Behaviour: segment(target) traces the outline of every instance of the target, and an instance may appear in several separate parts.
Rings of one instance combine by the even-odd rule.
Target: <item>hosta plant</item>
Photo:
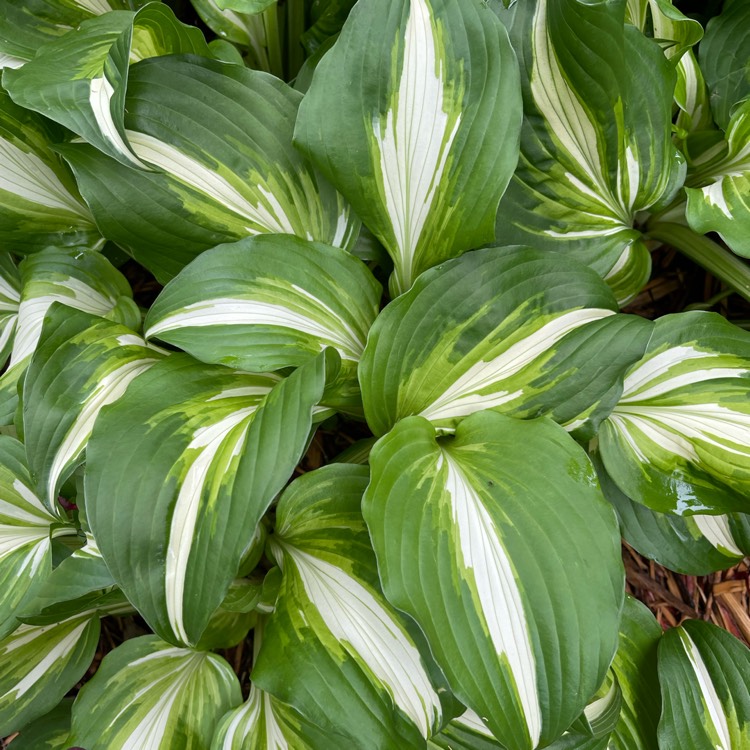
[[[0,0],[0,433],[0,736],[16,734],[11,749],[160,750],[427,750],[746,750],[750,745],[750,651],[734,636],[704,622],[688,621],[664,634],[645,606],[625,595],[621,540],[676,571],[699,575],[731,567],[750,551],[750,335],[714,312],[678,312],[653,320],[621,311],[649,280],[653,247],[668,242],[750,300],[748,227],[750,14],[742,0],[726,0],[720,14],[698,21],[662,0],[358,0],[195,0],[193,4],[107,0]],[[118,617],[130,639],[102,647],[102,619]]]

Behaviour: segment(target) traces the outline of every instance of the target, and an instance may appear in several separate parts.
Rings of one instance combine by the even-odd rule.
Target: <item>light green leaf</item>
[[[40,116],[14,104],[6,92],[0,89],[0,241],[5,248],[19,254],[32,253],[51,245],[71,246],[96,244],[101,238],[88,208],[82,200],[69,170],[51,148],[52,144],[62,142],[65,137],[63,130]]]
[[[83,675],[93,659],[99,638],[99,616],[89,611],[59,623],[45,626],[21,625],[9,636],[0,642],[0,736],[6,736],[21,729],[53,708]]]
[[[85,484],[87,518],[112,576],[156,633],[175,643],[196,644],[214,611],[219,607],[253,538],[257,524],[278,491],[285,485],[305,450],[313,422],[326,414],[315,408],[322,396],[326,374],[326,355],[336,355],[331,350],[299,368],[286,379],[273,374],[260,375],[237,373],[227,368],[201,364],[186,355],[175,354],[156,364],[134,381],[121,399],[101,411],[88,445]]]
[[[429,740],[427,746],[429,750],[436,748],[443,750],[503,750],[503,746],[496,740],[490,731],[474,711],[467,709],[462,715],[454,719],[437,735]]]
[[[623,593],[619,535],[615,515],[602,496],[589,460],[562,428],[548,420],[521,421],[485,410],[460,422],[454,437],[437,438],[432,424],[420,417],[404,418],[374,448],[371,457],[372,480],[363,500],[363,511],[373,542],[384,591],[389,601],[418,621],[456,697],[476,712],[508,750],[527,750],[553,742],[571,725],[603,682],[615,649]],[[545,460],[529,471],[528,455],[543,455]],[[579,586],[585,570],[586,587]]]
[[[565,254],[591,266],[610,284],[621,304],[634,296],[649,279],[650,257],[639,231],[633,228],[636,213],[670,201],[684,179],[684,161],[671,142],[672,101],[676,78],[673,67],[655,42],[624,22],[624,3],[577,0],[538,0],[515,4],[509,11],[500,11],[500,17],[508,23],[521,68],[525,115],[518,168],[500,205],[497,226],[497,239],[505,244],[524,243]]]
[[[336,348],[343,361],[356,365],[363,352],[368,331],[378,313],[382,289],[363,262],[343,250],[285,235],[269,235],[246,239],[231,245],[222,245],[201,255],[168,284],[150,309],[144,325],[145,335],[178,346],[204,362],[222,364],[244,370],[259,372],[302,364],[327,346]]]
[[[162,3],[150,3],[136,12],[117,11],[84,21],[59,39],[42,47],[33,60],[19,69],[6,71],[3,76],[3,84],[17,104],[40,113],[78,134],[86,141],[127,166],[148,169],[128,143],[124,125],[125,103],[129,63],[161,55],[187,53],[209,56],[210,52],[201,32],[197,29],[179,22],[170,8]]]
[[[53,302],[59,302],[68,307],[102,316],[130,327],[138,327],[141,316],[132,299],[132,292],[123,275],[100,253],[82,249],[52,247],[26,258],[20,265],[21,279],[21,292],[17,327],[8,369],[0,378],[0,423],[7,424],[12,420],[17,404],[16,387],[36,348],[42,329],[45,316]]]
[[[311,86],[301,106],[294,140],[350,202],[359,216],[387,249],[395,264],[390,286],[393,295],[405,292],[421,272],[447,259],[494,240],[494,219],[499,201],[516,164],[521,111],[516,62],[504,28],[485,3],[450,0],[361,0],[351,13],[337,41],[318,66]]]
[[[662,47],[667,58],[676,64],[687,50],[699,42],[703,35],[703,29],[700,22],[686,16],[677,8],[673,4],[673,0],[627,0],[625,20],[643,32],[650,31],[653,37]]]
[[[659,674],[663,703],[663,710],[658,730],[659,750],[682,750],[689,747],[693,750],[742,750],[750,745],[750,652],[746,646],[726,631],[708,622],[690,620],[664,634],[659,649]]]
[[[275,77],[236,65],[196,57],[170,56],[141,61],[130,68],[124,132],[135,154],[155,171],[149,172],[130,169],[85,144],[69,144],[60,150],[72,165],[81,189],[105,237],[117,243],[165,283],[205,249],[260,233],[287,233],[345,248],[356,239],[359,224],[342,197],[292,148],[292,130],[301,96]]]
[[[723,130],[727,130],[735,105],[750,96],[750,56],[747,51],[750,44],[750,5],[743,0],[726,0],[723,4],[722,13],[709,21],[704,38],[699,49],[699,61],[710,91],[710,102],[715,121]]]
[[[12,750],[68,750],[69,746],[68,739],[70,731],[72,699],[67,698],[51,711],[33,722],[33,726],[25,728],[13,741],[15,746]]]
[[[4,366],[11,351],[16,330],[20,300],[20,275],[9,253],[0,253],[0,369]]]
[[[136,747],[140,750],[202,750],[209,746],[215,726],[222,715],[241,702],[241,692],[238,680],[228,663],[216,654],[173,647],[154,636],[144,636],[127,641],[105,656],[94,677],[83,687],[74,704],[70,744],[84,747],[88,750],[124,750]]]
[[[611,415],[602,424],[599,437],[601,454],[606,470],[620,490],[630,498],[655,510],[680,514],[750,512],[750,401],[747,394],[750,377],[750,335],[714,313],[694,312],[666,316],[656,321],[644,358],[631,367],[625,378],[623,392]]]
[[[526,248],[491,248],[472,252],[423,274],[407,294],[390,304],[377,319],[371,331],[359,371],[368,425],[379,436],[405,416],[422,415],[444,431],[451,431],[465,416],[489,408],[526,419],[546,414],[571,428],[593,427],[615,404],[624,370],[643,354],[652,324],[633,316],[616,315],[617,304],[610,290],[592,270],[562,257]]]
[[[619,719],[609,745],[610,750],[658,750],[656,734],[661,708],[657,667],[657,650],[662,634],[662,629],[646,606],[626,595],[621,624],[618,649],[611,667],[617,678],[622,697]]]
[[[269,539],[269,550],[284,572],[275,610],[264,626],[262,645],[253,672],[254,683],[294,707],[315,724],[336,734],[349,736],[360,748],[424,748],[425,739],[438,731],[444,719],[439,690],[419,649],[428,654],[426,644],[415,640],[408,625],[381,594],[376,562],[359,505],[370,475],[366,467],[347,464],[334,464],[300,476],[286,489],[276,508],[276,531]]]
[[[51,542],[54,526],[61,526],[59,517],[49,511],[31,489],[33,483],[27,467],[22,443],[6,435],[0,435],[0,640],[8,635],[18,624],[15,616],[22,603],[34,595],[52,571]],[[69,529],[57,528],[55,534],[71,533]]]
[[[216,0],[216,5],[222,10],[228,10],[250,14],[258,14],[276,3],[276,0]]]
[[[165,356],[148,345],[143,339],[125,326],[54,303],[48,312],[39,343],[27,371],[23,386],[23,420],[24,438],[29,464],[37,483],[37,490],[51,508],[55,505],[61,485],[82,462],[85,447],[101,408],[116,401],[135,378]]]

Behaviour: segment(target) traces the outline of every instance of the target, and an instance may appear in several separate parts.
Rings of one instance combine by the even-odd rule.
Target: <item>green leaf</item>
[[[54,302],[59,302],[68,307],[102,316],[131,327],[139,326],[140,314],[132,299],[132,292],[124,276],[100,253],[82,249],[51,247],[26,258],[20,265],[21,279],[21,293],[17,327],[8,369],[0,378],[0,423],[7,424],[12,420],[17,404],[16,388],[37,346],[47,312]]]
[[[437,735],[428,741],[428,750],[439,748],[443,750],[503,750],[503,746],[498,742],[476,713],[468,708],[462,715],[454,719]]]
[[[625,378],[622,396],[610,416],[602,424],[600,432],[600,451],[606,470],[620,490],[630,498],[658,511],[687,515],[703,513],[747,512],[750,487],[750,409],[748,386],[750,375],[750,335],[714,313],[692,312],[665,316],[656,322],[644,358],[631,367]]]
[[[53,708],[86,672],[95,654],[100,631],[98,614],[87,612],[56,624],[44,626],[21,625],[9,636],[0,642],[0,735],[5,736],[21,729]]]
[[[150,3],[136,12],[117,11],[84,21],[59,39],[42,47],[33,60],[19,69],[6,71],[3,76],[3,84],[18,105],[39,112],[76,133],[86,141],[127,166],[148,169],[128,144],[124,126],[125,100],[130,62],[161,55],[187,53],[209,56],[210,52],[201,32],[197,29],[179,22],[170,8],[162,3]]]
[[[475,711],[508,750],[527,750],[553,742],[570,726],[602,683],[615,650],[623,592],[619,534],[614,513],[602,497],[590,461],[563,429],[548,420],[522,421],[488,411],[471,415],[458,426],[455,437],[437,439],[433,425],[419,417],[403,419],[374,448],[371,457],[372,480],[363,500],[363,511],[373,542],[384,591],[390,602],[417,620],[457,699]],[[544,456],[544,461],[529,470],[528,455]],[[586,587],[580,587],[581,575],[586,576]]]
[[[216,0],[217,7],[222,10],[227,10],[250,14],[256,14],[261,12],[275,4],[277,0]]]
[[[4,366],[11,352],[18,319],[18,310],[20,302],[20,275],[9,253],[0,253],[0,369]]]
[[[661,709],[661,701],[657,668],[657,650],[662,634],[662,629],[646,606],[626,595],[621,624],[618,649],[612,664],[612,669],[618,681],[622,697],[619,719],[610,741],[610,750],[658,750],[656,735]]]
[[[69,746],[68,739],[70,731],[72,699],[66,698],[51,711],[33,722],[33,726],[25,728],[13,741],[15,746],[12,750],[68,750]]]
[[[338,40],[317,67],[313,82],[301,106],[294,140],[351,203],[358,215],[389,251],[395,266],[390,285],[392,295],[406,292],[420,273],[444,260],[494,240],[494,221],[499,201],[516,164],[521,111],[516,61],[504,28],[487,6],[477,2],[456,2],[452,0],[361,0],[352,10]]]
[[[170,56],[141,61],[131,67],[125,109],[125,136],[136,155],[155,170],[151,173],[128,168],[85,144],[70,144],[60,149],[72,166],[81,189],[104,235],[127,251],[165,283],[205,249],[260,233],[287,233],[345,248],[356,239],[359,224],[344,201],[292,147],[292,129],[301,95],[274,77],[236,65],[196,57]]]
[[[277,750],[282,747],[297,750],[349,750],[352,746],[351,739],[332,734],[314,725],[291,707],[283,703],[268,693],[261,691],[253,683],[247,702],[223,717],[218,725],[210,750]]]
[[[750,744],[750,652],[746,646],[727,632],[708,622],[689,620],[665,634],[659,647],[659,677],[664,705],[658,730],[659,750],[681,750],[688,747],[694,750],[741,750]]]
[[[180,347],[202,361],[257,372],[301,365],[327,346],[336,348],[344,362],[355,364],[361,356],[369,329],[378,313],[382,289],[363,262],[342,250],[284,235],[269,235],[245,239],[231,245],[223,245],[201,255],[168,284],[150,309],[145,322],[145,335]]]
[[[655,42],[624,22],[624,3],[577,0],[536,0],[517,4],[499,14],[508,24],[521,67],[525,119],[521,137],[521,153],[517,170],[500,205],[496,236],[505,244],[526,243],[570,256],[591,266],[610,284],[621,304],[633,297],[649,279],[650,257],[639,231],[633,228],[636,213],[670,201],[684,179],[684,160],[671,142],[672,101],[676,78],[673,68]]]
[[[381,594],[376,561],[359,505],[370,475],[366,467],[349,464],[334,464],[300,476],[285,490],[276,509],[276,530],[269,540],[269,550],[284,572],[275,610],[264,626],[262,643],[253,672],[254,683],[294,707],[315,724],[334,733],[348,736],[362,748],[424,748],[425,739],[438,731],[444,719],[441,698],[419,649],[427,653],[426,645],[415,640],[408,625]]]
[[[164,354],[148,346],[143,339],[125,326],[53,303],[47,315],[39,343],[29,366],[23,386],[23,418],[24,438],[29,464],[37,483],[37,490],[51,508],[56,503],[61,485],[83,460],[84,449],[101,408],[119,399],[132,380],[163,358]]]
[[[4,91],[0,88],[0,241],[5,248],[19,254],[32,253],[51,245],[71,246],[92,244],[100,241],[100,236],[88,207],[83,203],[69,169],[51,149],[52,143],[58,143],[65,138],[63,130],[36,114],[16,105]]]
[[[72,734],[69,743],[91,750],[123,750],[136,747],[140,750],[202,750],[209,746],[215,726],[222,715],[242,702],[239,681],[228,663],[219,656],[211,653],[173,647],[154,636],[144,636],[127,641],[106,655],[93,678],[82,689],[73,706]]]
[[[723,4],[721,15],[711,19],[707,25],[705,35],[699,49],[699,61],[710,91],[710,102],[715,121],[723,130],[727,130],[735,105],[750,96],[750,57],[747,52],[750,41],[750,6],[743,0],[726,0]]]
[[[156,633],[175,643],[197,644],[213,612],[219,607],[255,534],[256,526],[277,492],[285,485],[306,448],[313,420],[322,417],[316,407],[322,396],[327,367],[324,353],[287,377],[238,373],[223,367],[200,364],[186,355],[174,354],[138,377],[120,400],[102,410],[88,445],[85,486],[87,518],[112,576]]]
[[[31,489],[33,483],[28,470],[22,444],[10,436],[0,434],[0,640],[8,635],[18,624],[15,615],[23,602],[35,594],[52,570],[51,547],[52,526],[60,525],[60,518],[49,511]],[[71,533],[67,530],[58,529],[57,533]]]
[[[633,316],[616,315],[617,305],[612,293],[595,272],[559,256],[526,248],[488,248],[463,255],[423,274],[410,291],[389,305],[377,319],[370,333],[359,371],[367,422],[376,435],[385,434],[401,417],[421,414],[445,432],[453,429],[466,416],[487,408],[524,418],[549,414],[556,422],[571,423],[570,430],[588,423],[593,428],[615,403],[624,370],[643,354],[652,324]]]
[[[699,22],[683,14],[679,9],[674,7],[672,0],[627,0],[626,9],[626,22],[630,23],[643,32],[650,30],[654,38],[662,47],[667,58],[676,64],[687,50],[699,42],[703,35],[703,28]]]
[[[267,47],[268,42],[265,27],[263,15],[252,15],[221,9],[218,5],[216,0],[191,0],[192,5],[203,22],[220,37],[245,48],[248,54],[248,61],[253,68],[266,71],[271,70]]]

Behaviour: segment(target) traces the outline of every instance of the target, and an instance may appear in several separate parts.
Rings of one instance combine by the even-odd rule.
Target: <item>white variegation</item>
[[[276,718],[273,705],[273,701],[270,695],[252,686],[247,702],[232,713],[230,722],[222,730],[221,746],[217,746],[216,750],[237,750],[245,746],[245,742],[254,740],[265,734],[265,750],[293,750],[289,744]]]
[[[455,102],[450,101],[444,78],[445,74],[440,30],[433,19],[428,0],[411,0],[403,43],[403,60],[398,90],[386,114],[384,127],[379,113],[373,120],[373,134],[378,150],[378,167],[381,173],[384,197],[398,252],[397,275],[404,286],[403,291],[411,285],[414,256],[425,227],[446,167],[449,154],[461,122],[461,115]]]
[[[8,140],[0,137],[0,190],[8,192],[13,196],[47,208],[63,211],[79,219],[83,219],[93,224],[93,220],[87,208],[68,191],[53,170],[38,156],[30,150],[25,150]]]
[[[112,6],[105,0],[73,0],[73,2],[81,8],[97,15],[101,15],[113,10]]]
[[[26,61],[22,59],[13,56],[6,53],[0,52],[0,70],[5,68],[9,68],[16,69],[22,67]]]
[[[611,707],[613,701],[617,695],[618,688],[615,680],[613,680],[606,694],[603,696],[594,700],[584,708],[584,714],[587,720],[592,723],[603,716]]]
[[[489,739],[495,739],[491,732],[486,726],[479,715],[471,709],[465,709],[467,710],[453,721],[475,733],[488,738]]]
[[[464,417],[481,410],[497,407],[522,395],[523,391],[499,390],[499,383],[516,374],[554,346],[568,333],[587,324],[615,314],[612,310],[593,308],[568,311],[548,322],[492,359],[478,361],[459,377],[437,398],[419,414],[429,420],[438,420]]]
[[[729,518],[725,515],[712,515],[696,514],[691,517],[701,533],[714,547],[723,553],[743,558],[744,554],[739,548],[732,534],[729,524]]]
[[[111,111],[111,101],[115,91],[105,75],[91,79],[90,85],[89,104],[101,133],[112,145],[115,149],[133,165],[140,168],[147,168],[145,164],[134,156],[130,149],[123,139],[116,126]]]
[[[457,463],[447,452],[443,451],[438,461],[438,472],[444,471],[446,491],[450,499],[452,516],[458,535],[461,564],[477,597],[478,611],[498,656],[507,659],[511,678],[515,684],[533,748],[538,744],[542,728],[542,716],[537,684],[536,661],[523,602],[512,563],[507,554],[498,531],[482,500]]]
[[[233,298],[214,298],[190,304],[157,322],[146,331],[146,337],[157,337],[162,333],[182,328],[216,326],[251,325],[277,326],[303,332],[321,339],[321,350],[327,345],[334,345],[344,359],[358,360],[364,349],[364,342],[349,325],[324,303],[295,285],[294,291],[308,298],[315,306],[323,309],[327,314],[336,318],[339,327],[335,328],[293,308],[260,300]],[[280,303],[284,296],[279,295]]]
[[[223,177],[194,158],[184,153],[175,147],[147,134],[128,130],[126,134],[129,144],[139,158],[165,172],[179,181],[202,193],[239,216],[254,223],[256,227],[246,227],[247,232],[252,235],[261,232],[296,234],[294,227],[278,201],[269,202],[266,197],[271,191],[264,191],[263,186],[254,186],[264,198],[254,203],[243,195]]]
[[[709,672],[697,646],[684,629],[680,629],[681,642],[695,675],[707,713],[707,718],[712,726],[719,741],[714,750],[734,750],[732,743],[724,707],[719,698]]]
[[[212,466],[218,453],[230,449],[232,457],[238,455],[244,444],[251,417],[257,408],[257,404],[241,408],[210,425],[202,427],[195,431],[185,451],[189,465],[181,482],[173,510],[166,553],[165,586],[166,607],[169,620],[175,634],[185,643],[191,643],[184,624],[184,592],[188,565],[201,501],[209,481]],[[234,431],[244,423],[239,432]]]
[[[326,561],[291,546],[285,546],[295,565],[307,595],[332,634],[357,661],[362,661],[392,697],[394,702],[416,726],[425,738],[431,735],[433,727],[439,724],[442,710],[439,698],[433,687],[418,650],[411,642],[403,628],[366,587],[340,568]]]

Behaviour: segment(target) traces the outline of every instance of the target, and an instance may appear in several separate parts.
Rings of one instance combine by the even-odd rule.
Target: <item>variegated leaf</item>
[[[99,615],[88,611],[58,623],[44,626],[21,625],[10,635],[0,642],[0,736],[5,736],[21,729],[53,708],[84,674],[93,659],[99,638]]]
[[[51,711],[38,719],[34,720],[33,725],[25,728],[20,734],[14,738],[15,750],[68,750],[69,746],[68,740],[70,733],[72,698],[66,698]]]
[[[20,299],[20,275],[10,255],[6,253],[0,253],[0,368],[4,367],[12,349],[17,324]]]
[[[682,184],[685,163],[670,140],[675,72],[655,42],[624,22],[624,3],[577,0],[538,0],[516,4],[499,16],[508,23],[521,66],[525,116],[518,167],[499,208],[496,237],[505,244],[524,243],[559,252],[590,265],[609,283],[621,304],[634,296],[648,280],[651,257],[633,220],[638,212],[668,202]]]
[[[69,170],[56,153],[51,150],[51,145],[65,140],[64,131],[53,123],[15,104],[4,90],[0,89],[0,240],[4,248],[20,254],[31,253],[51,245],[69,246],[97,244],[101,239],[89,209],[82,200]]]
[[[377,319],[371,331],[359,371],[367,420],[375,435],[383,434],[405,415],[422,415],[444,431],[451,431],[462,418],[489,408],[526,419],[547,414],[560,423],[569,423],[569,429],[593,429],[616,402],[624,370],[643,354],[652,324],[634,316],[616,315],[617,304],[610,290],[592,270],[561,257],[527,248],[491,248],[468,253],[422,275],[409,292],[389,305]]]
[[[615,515],[602,496],[587,457],[562,428],[548,420],[521,421],[488,411],[472,415],[459,424],[455,436],[438,438],[431,423],[420,417],[403,418],[374,448],[371,457],[372,479],[364,498],[363,511],[373,542],[385,594],[392,604],[413,617],[424,631],[436,659],[457,698],[476,712],[507,750],[528,750],[551,743],[570,726],[602,683],[615,650],[623,591],[619,536]],[[532,454],[545,457],[530,472],[528,458]],[[587,586],[579,585],[584,570]]]
[[[155,171],[147,172],[128,168],[87,145],[69,144],[60,150],[73,166],[80,187],[104,235],[125,249],[165,283],[205,249],[260,233],[286,233],[346,248],[356,239],[359,223],[344,200],[292,147],[292,130],[301,96],[275,77],[239,66],[195,57],[170,56],[140,61],[130,69],[126,102],[125,135],[135,154]],[[204,98],[210,91],[210,104]]]
[[[32,490],[33,483],[27,467],[23,446],[16,440],[6,435],[0,435],[0,639],[8,635],[19,624],[15,616],[23,603],[35,595],[52,571],[51,540],[53,536],[76,533],[75,528],[65,528],[59,516],[50,512]]]
[[[138,377],[119,400],[101,411],[87,448],[86,481],[86,511],[93,532],[112,576],[157,634],[175,643],[197,644],[213,612],[219,607],[253,538],[257,524],[277,492],[283,487],[306,448],[313,422],[325,415],[315,409],[323,394],[329,350],[284,378],[274,374],[260,375],[237,373],[225,367],[200,364],[186,355],[173,354]]]
[[[658,729],[659,750],[742,750],[750,745],[750,649],[726,631],[710,623],[696,620],[689,620],[665,634],[659,647],[659,678],[662,692],[663,710]]]
[[[676,65],[685,52],[700,41],[703,35],[703,29],[699,21],[688,17],[675,7],[672,0],[626,0],[625,20],[643,32],[650,31],[653,37],[662,47],[667,58]]]
[[[17,326],[8,369],[0,378],[0,423],[9,424],[15,412],[17,402],[16,387],[36,348],[49,307],[55,302],[80,310],[102,316],[133,328],[140,325],[140,313],[132,299],[132,292],[123,275],[100,253],[82,249],[65,249],[52,247],[30,256],[21,263],[21,292]]]
[[[125,642],[105,656],[94,677],[83,687],[73,706],[72,732],[69,743],[91,750],[181,750],[203,750],[209,746],[216,724],[224,713],[241,703],[241,693],[238,679],[227,662],[217,654],[174,647],[153,636],[143,636]]]
[[[149,311],[144,325],[145,335],[178,346],[204,362],[221,364],[255,372],[299,365],[329,346],[337,349],[343,361],[356,365],[363,352],[368,331],[379,311],[381,287],[361,260],[340,249],[302,240],[288,235],[270,235],[251,238],[210,250],[200,256],[167,285]]]
[[[136,12],[119,11],[86,20],[59,39],[43,46],[33,60],[19,69],[7,71],[3,77],[3,84],[17,104],[45,115],[81,136],[84,140],[126,165],[137,168],[148,168],[138,157],[127,142],[124,125],[125,98],[129,63],[160,55],[186,53],[209,56],[209,49],[199,29],[179,23],[170,7],[162,3],[150,3]]]
[[[599,437],[601,455],[608,474],[625,495],[658,511],[689,515],[697,513],[750,512],[750,401],[747,394],[750,381],[750,335],[714,313],[693,312],[666,316],[657,320],[644,357],[630,368],[625,378],[623,392],[611,415],[602,424]]]
[[[301,107],[294,140],[350,202],[363,221],[387,249],[395,264],[389,287],[393,295],[405,292],[424,269],[494,240],[494,220],[499,201],[516,164],[521,111],[516,62],[504,28],[486,5],[472,0],[361,0],[350,14],[338,40],[319,65]]]
[[[269,550],[284,572],[275,610],[264,627],[263,640],[252,677],[257,686],[293,706],[312,722],[335,734],[348,736],[362,748],[424,748],[425,740],[439,730],[444,718],[440,690],[422,653],[428,653],[427,646],[411,634],[409,626],[385,599],[380,588],[376,563],[359,505],[370,474],[365,467],[348,464],[334,464],[298,477],[283,494],[277,507],[275,532],[269,539]]]
[[[283,703],[268,693],[262,691],[253,684],[247,702],[223,717],[217,727],[210,750],[349,750],[352,746],[351,739],[335,735],[314,725],[291,707]]]
[[[132,381],[164,356],[163,352],[147,345],[143,339],[125,326],[53,303],[47,315],[40,339],[23,383],[23,420],[24,440],[30,467],[35,477],[37,490],[51,508],[56,504],[61,484],[82,461],[85,447],[101,408],[119,399]]]

